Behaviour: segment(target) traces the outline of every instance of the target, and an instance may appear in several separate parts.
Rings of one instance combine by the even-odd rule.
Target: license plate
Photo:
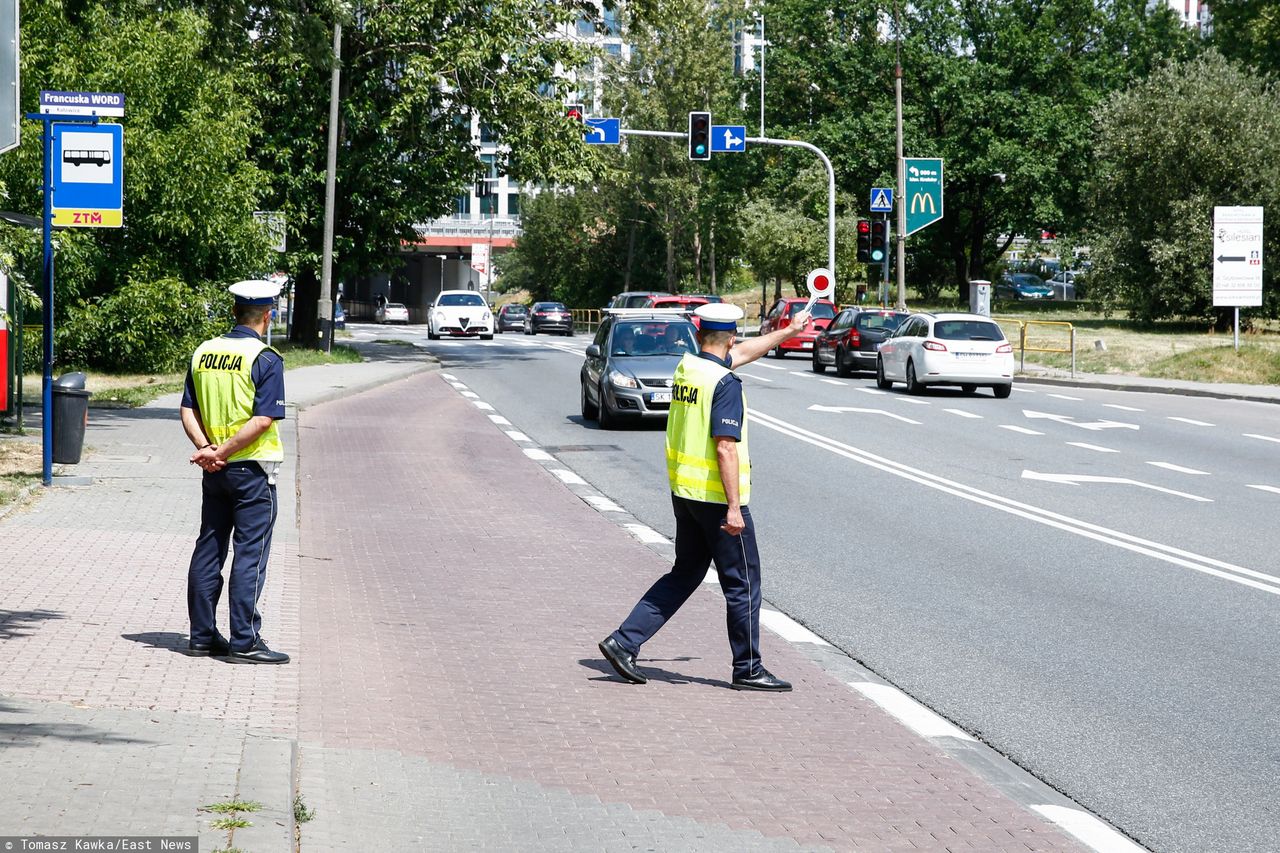
[[[808,350],[813,348],[813,342],[802,342],[799,348]]]
[[[988,354],[983,352],[956,352],[955,354],[957,358],[964,359],[970,359],[968,360],[986,358]]]
[[[671,403],[672,395],[670,391],[659,391],[657,392],[653,392],[651,398],[651,402],[656,403]]]

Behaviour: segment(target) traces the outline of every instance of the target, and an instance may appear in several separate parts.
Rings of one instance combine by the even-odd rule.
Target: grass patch
[[[1245,344],[1237,351],[1230,345],[1214,346],[1171,355],[1150,364],[1148,376],[1180,380],[1199,380],[1206,375],[1216,377],[1210,381],[1253,384],[1280,384],[1280,349],[1252,344]]]
[[[0,508],[15,502],[24,490],[40,481],[43,463],[41,443],[15,437],[0,437]]]
[[[238,828],[245,828],[253,825],[250,820],[238,817],[224,817],[210,821],[210,827],[217,830],[230,830]]]
[[[201,807],[202,811],[224,814],[228,814],[240,812],[257,812],[263,808],[263,804],[253,801],[230,800]]]
[[[277,348],[284,356],[287,369],[325,364],[340,363],[360,363],[362,358],[358,351],[350,346],[335,344],[329,354],[319,350],[283,342]]]
[[[307,807],[303,799],[301,794],[296,794],[293,803],[293,809],[295,821],[300,824],[309,822],[314,818],[316,814],[315,810]]]

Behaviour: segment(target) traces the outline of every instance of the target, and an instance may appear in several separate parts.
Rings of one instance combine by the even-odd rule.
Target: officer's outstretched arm
[[[805,330],[810,318],[809,311],[799,311],[791,320],[788,326],[765,335],[740,341],[730,351],[732,368],[736,369],[760,358],[782,342],[796,336]]]

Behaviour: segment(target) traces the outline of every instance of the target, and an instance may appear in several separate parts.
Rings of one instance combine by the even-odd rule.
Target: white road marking
[[[858,463],[902,478],[935,490],[1039,524],[1146,556],[1180,567],[1280,596],[1280,578],[1272,575],[1098,525],[966,485],[860,449],[790,423],[752,408],[750,412],[758,425]]]
[[[973,419],[982,419],[984,416],[963,410],[951,408],[947,408],[943,410],[961,417]]]
[[[479,395],[469,390],[465,390],[460,392],[462,396],[466,397],[470,399],[479,399]]]
[[[1171,416],[1167,419],[1196,426],[1200,426],[1211,427],[1216,425],[1214,424],[1189,418]]]
[[[1029,410],[1022,410],[1022,414],[1029,419],[1046,419],[1064,424],[1079,427],[1091,431],[1097,431],[1107,429],[1125,429],[1138,430],[1141,428],[1136,424],[1125,423],[1108,420],[1103,420],[1091,422],[1076,422],[1072,416]]]
[[[761,376],[756,375],[752,373],[737,371],[737,375],[742,376],[746,376],[762,382],[772,383],[774,380]]]
[[[1022,475],[1023,479],[1051,482],[1063,484],[1078,485],[1085,483],[1112,484],[1131,485],[1181,497],[1200,502],[1213,502],[1212,499],[1158,486],[1129,478],[1098,475],[1057,474],[1044,474],[1028,470],[1023,470]]]
[[[1016,425],[1002,424],[1000,428],[1027,435],[1035,435],[1037,436],[1044,435],[1044,433]]]
[[[553,474],[566,484],[577,485],[587,485],[586,481],[575,473],[566,469],[550,469]]]
[[[1210,472],[1200,470],[1186,467],[1167,462],[1153,461],[1148,461],[1147,464],[1175,472],[1188,474],[1209,476]]]
[[[793,375],[808,378],[817,378],[817,375],[810,371],[788,371]]]
[[[1135,844],[1119,832],[1098,818],[1082,810],[1058,805],[1036,804],[1029,807],[1057,825],[1088,847],[1099,853],[1145,853],[1145,849]]]
[[[1270,442],[1280,443],[1280,438],[1256,434],[1243,434],[1243,436]]]
[[[1145,411],[1144,409],[1118,404],[1101,404],[1105,407],[1111,408],[1124,411],[1135,412],[1141,412]]]
[[[493,414],[488,416],[493,423],[503,426],[510,426],[511,422],[503,416]]]
[[[1048,393],[1047,396],[1059,399],[1073,401],[1080,401],[1084,398],[1055,393]]]
[[[1258,485],[1250,484],[1246,487],[1254,489],[1280,494],[1280,487],[1265,485]]]
[[[528,436],[523,433],[516,430],[505,430],[506,435],[515,441],[522,441],[527,442],[532,441]]]
[[[441,377],[446,380],[452,382],[456,380],[456,378],[454,375],[447,373],[440,373]]]
[[[889,685],[867,682],[848,682],[849,685],[919,735],[927,738],[950,737],[970,741],[974,738],[925,706],[916,701],[900,690]]]
[[[931,405],[930,401],[916,399],[908,396],[895,395],[894,399],[901,402],[919,405]]]
[[[879,389],[866,387],[859,387],[857,390],[863,393],[874,395],[884,395],[888,393]]]
[[[829,643],[784,613],[779,611],[762,608],[760,612],[760,624],[789,642],[796,643],[805,642],[829,647]]]
[[[844,381],[836,379],[829,379],[825,378],[820,381],[824,382],[824,383],[842,386],[848,385],[848,383]]]
[[[1037,393],[1035,390],[1021,388],[1016,386],[1011,389],[1016,392],[1032,394]]]
[[[486,402],[478,400],[474,400],[473,403],[476,407],[483,411],[494,411],[494,407]]]
[[[855,413],[878,414],[907,423],[920,426],[921,422],[883,410],[877,409],[839,406],[832,407],[820,405],[811,405],[808,410],[813,411],[836,413]]]
[[[525,455],[531,459],[538,461],[548,461],[553,459],[552,455],[539,448],[527,448],[523,451]]]
[[[782,370],[787,370],[787,368],[782,366],[767,363],[762,360],[757,360],[759,361],[754,362],[757,366],[769,369]]]
[[[632,535],[640,541],[646,543],[669,543],[667,539],[656,531],[646,525],[635,523],[628,523],[623,525]]]
[[[1069,445],[1097,452],[1108,453],[1117,453],[1120,451],[1113,449],[1082,442],[1065,442]]]
[[[623,508],[610,499],[604,496],[594,495],[586,495],[583,499],[590,504],[596,509],[601,512],[626,512]]]
[[[456,390],[465,390],[469,387],[467,385],[458,381],[454,381],[450,383],[452,387]]]

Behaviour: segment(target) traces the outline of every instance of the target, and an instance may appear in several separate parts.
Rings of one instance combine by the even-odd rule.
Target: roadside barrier
[[[1076,333],[1072,323],[1059,321],[1023,320],[993,317],[992,319],[1004,328],[1016,324],[1019,353],[1019,372],[1025,372],[1025,355],[1027,351],[1033,352],[1070,354],[1071,362],[1071,376],[1075,377],[1076,365]]]
[[[571,309],[571,314],[575,331],[594,332],[600,325],[602,313],[600,309]]]

